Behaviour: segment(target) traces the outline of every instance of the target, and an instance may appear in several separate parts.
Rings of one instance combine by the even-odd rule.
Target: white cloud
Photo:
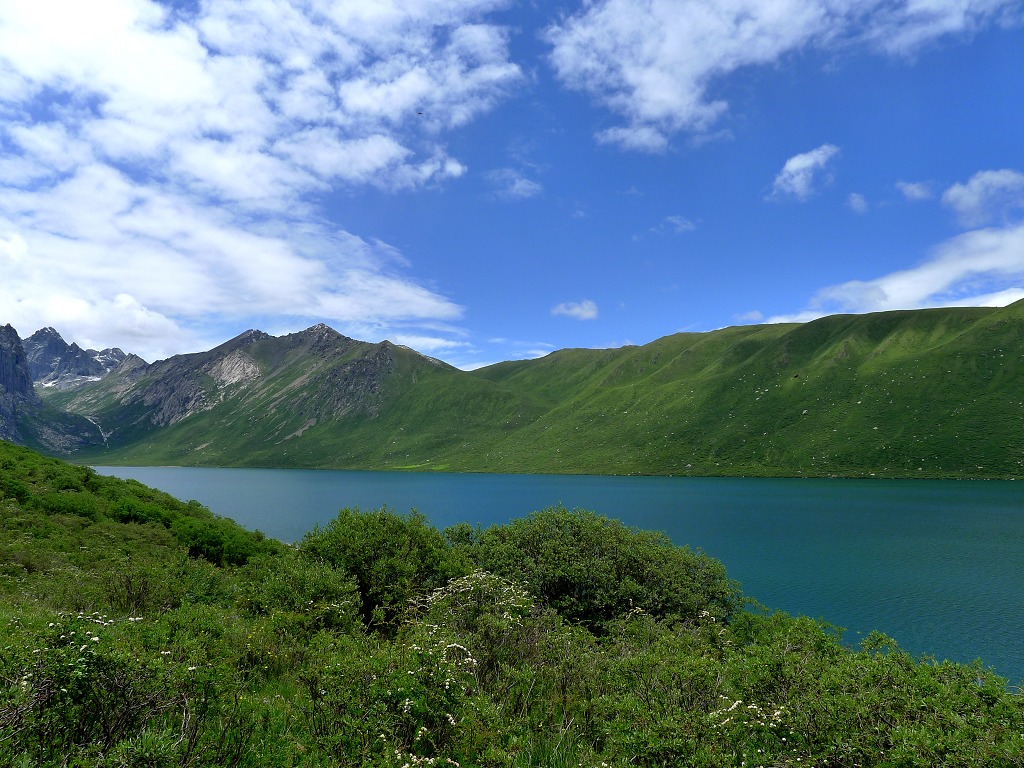
[[[458,319],[461,308],[404,276],[395,268],[403,266],[388,246],[316,227],[282,234],[273,224],[239,226],[220,208],[198,209],[188,197],[157,192],[100,166],[87,169],[45,195],[7,191],[0,194],[0,234],[6,244],[0,253],[0,312],[21,331],[53,324],[74,339],[98,339],[103,346],[119,345],[151,359],[187,349],[198,349],[211,340],[207,335],[196,336],[189,329],[202,319],[241,320],[251,315],[299,317],[349,324],[388,324]]]
[[[808,199],[815,191],[814,185],[825,171],[829,162],[840,152],[837,146],[826,144],[811,151],[796,155],[788,159],[774,181],[769,199],[794,198],[801,201]]]
[[[895,183],[897,188],[907,200],[916,202],[930,199],[934,196],[934,192],[930,183],[926,182],[911,182],[899,181]]]
[[[543,188],[540,183],[527,178],[518,171],[511,168],[501,168],[487,173],[487,179],[494,188],[494,193],[497,197],[508,200],[520,200],[536,196],[542,193]]]
[[[665,222],[674,232],[678,233],[689,232],[695,230],[697,225],[691,220],[685,217],[678,215],[670,215],[665,218]]]
[[[567,302],[561,303],[552,308],[551,315],[559,315],[574,318],[580,320],[592,320],[598,318],[598,307],[596,303],[588,299],[577,302]]]
[[[960,222],[967,226],[983,225],[1010,216],[1019,209],[1024,209],[1024,174],[1010,169],[978,172],[964,184],[955,184],[947,189],[942,196],[942,203],[952,209]]]
[[[720,79],[744,67],[772,64],[809,47],[831,50],[854,46],[893,55],[909,55],[931,41],[948,35],[968,33],[992,23],[1008,23],[1017,0],[961,0],[952,3],[935,0],[730,0],[595,0],[547,30],[546,39],[552,46],[550,62],[563,85],[589,94],[598,102],[624,119],[625,125],[604,129],[596,135],[598,141],[636,150],[662,151],[676,132],[707,133],[728,110],[728,103],[712,95]]]
[[[867,200],[861,193],[850,193],[847,199],[847,204],[850,209],[859,214],[866,213],[869,209],[869,205]]]
[[[316,200],[326,191],[371,185],[386,190],[428,186],[464,174],[466,167],[447,153],[442,134],[491,109],[524,79],[509,57],[507,31],[486,18],[510,0],[378,0],[372,3],[268,0],[212,0],[179,10],[148,0],[95,0],[90,3],[0,0],[0,161],[1,315],[21,330],[56,324],[71,338],[123,345],[151,357],[205,344],[199,318],[305,318],[376,327],[453,320],[462,308],[408,276],[392,248],[342,232],[325,218]]]
[[[662,235],[667,233],[676,234],[681,234],[695,231],[698,223],[682,215],[674,214],[665,217],[656,225],[649,228],[649,232],[658,235]],[[642,235],[635,235],[631,238],[634,242],[638,242],[642,240]]]
[[[665,150],[668,146],[668,137],[660,130],[651,126],[639,125],[624,127],[617,127],[606,129],[595,134],[595,138],[599,143],[619,145],[627,149],[656,153]]]
[[[930,258],[916,267],[891,273],[872,280],[848,282],[823,289],[816,294],[805,311],[771,318],[767,322],[802,322],[833,313],[856,313],[941,306],[992,306],[1003,305],[1024,297],[1024,224],[1009,227],[980,229],[962,234],[945,242],[935,249]]]
[[[462,353],[472,350],[473,346],[471,343],[442,337],[413,334],[413,335],[398,333],[393,338],[396,343],[409,347],[421,353],[429,355],[456,352]]]

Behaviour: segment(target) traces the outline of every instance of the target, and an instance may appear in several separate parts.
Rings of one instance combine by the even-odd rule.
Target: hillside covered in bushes
[[[873,634],[856,650],[842,644],[840,631],[812,620],[773,613],[749,604],[715,559],[593,513],[553,508],[483,531],[463,524],[438,532],[416,513],[347,510],[291,548],[159,492],[0,442],[0,764],[16,766],[310,766],[495,766],[1007,766],[1024,764],[1024,700],[985,668],[911,658],[883,635]]]

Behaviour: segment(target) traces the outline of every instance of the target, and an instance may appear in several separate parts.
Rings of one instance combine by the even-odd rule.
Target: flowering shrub
[[[312,731],[339,761],[362,759],[391,760],[395,752],[424,758],[456,753],[465,720],[474,721],[478,712],[472,706],[476,685],[477,662],[466,647],[456,642],[437,625],[415,624],[395,642],[377,646],[372,638],[339,637],[318,650],[317,661],[303,679],[310,702],[307,715]]]
[[[75,747],[87,747],[101,754],[113,747],[123,738],[139,730],[146,721],[180,705],[180,700],[169,686],[160,666],[152,661],[139,661],[111,644],[108,639],[114,620],[98,612],[56,616],[41,633],[27,638],[27,656],[20,659],[4,658],[4,676],[15,674],[18,684],[8,691],[0,709],[0,723],[10,734],[10,747],[37,755],[41,762],[56,758]]]

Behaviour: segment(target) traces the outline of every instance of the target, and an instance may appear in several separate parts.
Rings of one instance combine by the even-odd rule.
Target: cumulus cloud
[[[548,29],[545,36],[551,46],[550,63],[565,86],[591,95],[597,102],[623,118],[625,124],[598,131],[596,140],[639,151],[663,151],[675,132],[708,133],[728,110],[728,103],[713,95],[721,78],[741,68],[771,64],[808,47],[831,50],[843,47],[860,47],[890,55],[910,55],[929,42],[948,35],[969,33],[990,24],[1005,22],[1016,0],[963,0],[955,3],[891,0],[736,0],[726,3],[709,0],[595,0]]]
[[[966,226],[976,226],[1007,218],[1024,207],[1024,174],[1013,169],[979,171],[964,184],[955,184],[947,189],[942,196],[942,203],[952,209],[960,222]]]
[[[332,233],[314,226],[308,231],[283,232],[277,222],[242,227],[220,208],[198,208],[189,197],[160,192],[134,183],[106,167],[92,167],[44,194],[0,192],[0,239],[0,274],[0,305],[7,320],[26,333],[48,324],[61,328],[77,340],[93,339],[102,346],[119,345],[151,359],[220,340],[190,330],[202,319],[240,320],[251,315],[305,317],[348,323],[406,323],[429,318],[456,319],[462,310],[449,300],[405,277],[389,247],[341,232]]]
[[[896,186],[906,200],[917,202],[930,199],[934,196],[934,192],[930,183],[926,182],[913,182],[897,181]]]
[[[788,159],[774,181],[768,199],[779,200],[788,198],[804,201],[815,193],[815,185],[823,176],[828,179],[826,171],[829,163],[839,152],[839,148],[830,144],[825,144],[811,151],[796,155]]]
[[[940,306],[1001,306],[1024,297],[1024,224],[1009,227],[979,229],[959,235],[936,248],[929,258],[916,267],[891,273],[872,280],[847,282],[820,290],[805,310],[799,313],[770,318],[768,322],[801,322],[834,313],[855,313]]]
[[[518,171],[511,168],[500,168],[487,173],[487,179],[493,188],[493,193],[496,197],[507,200],[520,200],[536,196],[542,193],[543,188],[540,183],[527,178]]]
[[[694,231],[698,226],[696,222],[682,215],[674,214],[666,216],[656,225],[649,228],[649,232],[659,235],[668,234],[681,234]],[[637,242],[642,239],[640,235],[634,235],[632,239]]]
[[[556,316],[560,315],[580,320],[592,320],[598,318],[598,307],[596,303],[588,299],[577,302],[564,302],[559,304],[552,308],[551,314]]]
[[[317,204],[321,193],[370,185],[387,191],[433,185],[462,175],[467,168],[444,147],[443,132],[465,124],[500,102],[522,81],[522,72],[509,59],[507,30],[488,21],[489,14],[506,6],[508,0],[442,0],[360,3],[213,0],[182,9],[146,0],[38,3],[0,2],[0,238],[4,243],[0,314],[29,332],[67,317],[62,329],[75,339],[102,339],[154,355],[204,343],[195,329],[200,316],[275,316],[379,324],[458,318],[460,307],[409,277],[390,247],[348,234],[328,222]]]
[[[695,230],[697,225],[691,220],[683,216],[677,215],[670,215],[665,218],[665,222],[674,232],[678,233],[689,232]]]
[[[847,199],[847,204],[850,209],[857,213],[866,213],[869,209],[869,205],[867,200],[861,193],[850,193]]]

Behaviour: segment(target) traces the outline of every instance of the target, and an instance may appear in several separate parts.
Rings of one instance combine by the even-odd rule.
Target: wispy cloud
[[[487,179],[493,187],[493,194],[500,199],[509,200],[520,200],[536,196],[542,193],[543,189],[541,184],[526,177],[517,170],[510,168],[500,168],[487,173]]]
[[[673,232],[680,233],[694,231],[697,226],[695,222],[683,216],[677,215],[670,215],[665,218],[665,223]]]
[[[861,214],[866,213],[869,209],[869,204],[866,198],[861,193],[850,193],[847,198],[847,206],[856,213]]]
[[[826,182],[830,178],[827,173],[828,163],[839,154],[839,148],[831,144],[825,144],[815,149],[789,158],[773,182],[772,189],[767,198],[773,200],[793,199],[804,201],[810,198],[815,192],[815,185],[824,178]]]
[[[741,68],[776,63],[791,53],[811,47],[827,50],[863,48],[888,55],[909,56],[929,42],[945,36],[968,33],[991,24],[1007,22],[1016,0],[966,0],[956,3],[874,0],[858,3],[823,0],[736,0],[727,4],[712,0],[663,0],[654,3],[637,0],[599,0],[582,4],[581,10],[547,29],[546,38],[552,46],[550,60],[558,78],[568,87],[590,94],[595,100],[624,119],[625,124],[598,131],[596,140],[634,150],[653,152],[666,150],[674,133],[709,134],[728,109],[728,103],[712,94],[719,79]]]
[[[473,346],[470,342],[455,340],[443,337],[422,335],[412,335],[399,333],[392,337],[394,342],[411,348],[419,352],[430,355],[455,352],[465,353],[473,350]]]
[[[1024,297],[1024,224],[1009,227],[979,229],[962,234],[947,241],[935,249],[929,258],[916,267],[891,273],[872,280],[848,282],[824,288],[815,295],[806,309],[798,313],[773,317],[767,322],[799,322],[834,313],[855,313],[940,306],[1001,306]]]
[[[697,223],[687,217],[676,214],[666,216],[656,225],[649,228],[650,232],[656,234],[682,234],[694,231],[697,227]],[[638,234],[631,239],[638,242],[641,238]]]
[[[965,183],[952,185],[942,195],[942,203],[952,209],[961,223],[967,226],[978,226],[1005,219],[1024,209],[1024,174],[1010,169],[979,171]]]
[[[917,202],[930,199],[934,197],[934,191],[930,182],[913,182],[897,181],[896,186],[906,200]]]
[[[388,191],[439,184],[465,173],[465,166],[444,148],[443,134],[489,110],[521,82],[521,70],[509,60],[506,29],[487,22],[487,14],[506,5],[505,0],[434,0],[424,3],[243,3],[215,0],[179,11],[147,0],[97,0],[84,3],[6,3],[0,28],[0,149],[0,232],[4,280],[0,284],[0,315],[30,332],[41,325],[60,324],[75,338],[125,345],[151,357],[209,342],[195,326],[204,317],[280,316],[385,325],[457,319],[462,309],[410,277],[390,247],[333,228],[320,214],[318,196],[332,189],[371,185]]]
[[[570,317],[579,320],[592,320],[598,318],[598,306],[593,300],[585,299],[578,302],[564,302],[559,304],[552,308],[551,315]]]

